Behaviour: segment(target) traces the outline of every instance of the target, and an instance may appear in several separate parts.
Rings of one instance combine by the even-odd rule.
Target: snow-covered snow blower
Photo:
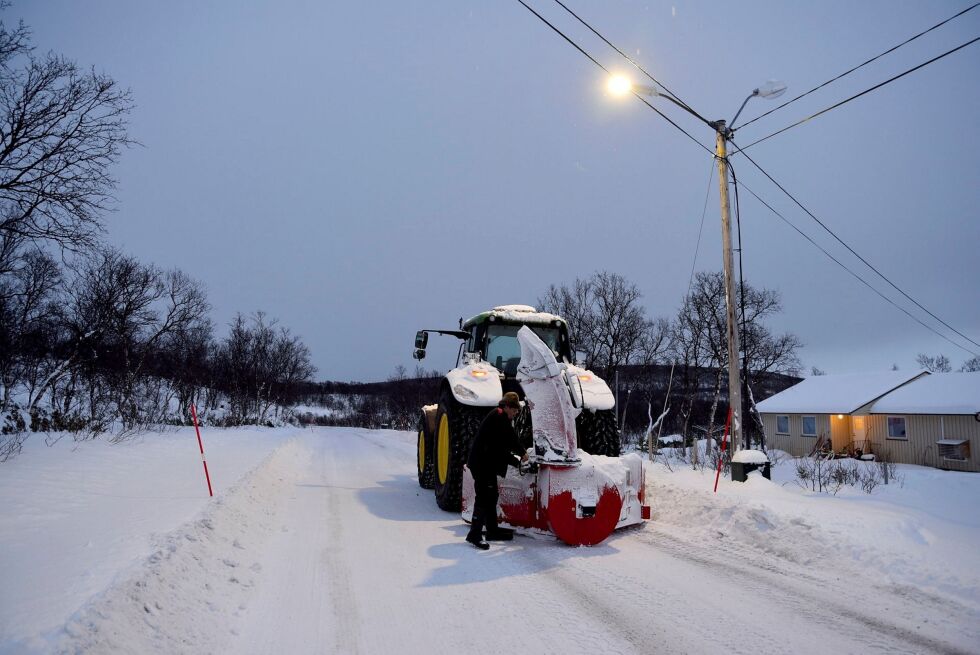
[[[439,404],[424,407],[420,416],[418,436],[418,474],[421,487],[434,488],[438,506],[449,511],[462,511],[464,520],[471,518],[474,496],[472,479],[463,464],[480,422],[506,391],[516,391],[526,402],[514,425],[530,453],[528,468],[500,480],[499,520],[512,526],[549,531],[571,545],[597,545],[615,529],[639,523],[650,515],[644,502],[643,460],[636,453],[619,458],[619,435],[613,409],[615,399],[607,384],[595,374],[572,363],[566,322],[558,316],[536,311],[532,307],[515,305],[498,307],[461,323],[460,330],[422,330],[416,337],[416,358],[422,359],[429,331],[463,338],[457,366],[443,380]]]
[[[529,328],[523,326],[517,336],[521,349],[521,359],[516,373],[526,396],[525,401],[531,412],[533,429],[533,449],[529,449],[529,467],[516,476],[509,476],[500,481],[499,520],[513,526],[550,531],[569,545],[596,545],[618,528],[639,523],[648,516],[649,508],[643,506],[645,490],[642,459],[636,454],[619,457],[591,455],[578,449],[575,419],[580,412],[584,389],[579,374],[558,363],[551,349]],[[475,497],[473,481],[468,469],[464,469],[463,488],[463,519],[470,520]]]

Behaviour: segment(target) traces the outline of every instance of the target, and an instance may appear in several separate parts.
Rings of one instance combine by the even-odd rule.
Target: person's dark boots
[[[499,527],[494,529],[487,529],[487,541],[509,541],[513,540],[514,534],[514,530]]]
[[[466,537],[466,541],[472,544],[476,547],[481,550],[488,550],[490,546],[484,539],[483,541],[482,535],[478,535],[470,533]]]

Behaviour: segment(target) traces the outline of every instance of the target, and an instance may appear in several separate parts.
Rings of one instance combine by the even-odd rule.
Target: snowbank
[[[150,433],[114,446],[102,440],[74,443],[69,435],[48,448],[43,434],[33,434],[18,457],[0,465],[0,518],[0,577],[4,586],[0,598],[0,652],[50,652],[52,637],[74,612],[163,545],[160,536],[195,518],[210,503],[193,427],[165,433]],[[202,434],[217,503],[246,474],[299,431],[297,429],[237,428],[232,430],[202,429]]]
[[[273,453],[265,462],[208,507],[200,518],[168,534],[149,558],[126,571],[131,577],[115,584],[76,614],[68,623],[57,647],[60,652],[170,653],[220,651],[247,602],[262,567],[259,561],[260,546],[272,532],[275,513],[285,493],[294,483],[292,477],[306,453],[297,442],[290,442]]]
[[[747,483],[735,483],[723,477],[716,495],[711,493],[715,472],[693,470],[688,466],[673,464],[673,472],[660,462],[647,468],[648,497],[656,521],[684,533],[687,538],[712,542],[733,541],[781,560],[857,576],[898,589],[910,587],[961,603],[980,611],[980,515],[975,509],[980,499],[980,475],[907,465],[897,465],[898,480],[887,486],[879,486],[869,495],[854,487],[843,487],[836,496],[804,490],[795,481],[794,460],[785,458],[772,468],[772,482],[752,473]],[[853,461],[857,466],[876,466],[872,463]]]

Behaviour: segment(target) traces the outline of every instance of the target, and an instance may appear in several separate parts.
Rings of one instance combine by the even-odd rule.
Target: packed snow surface
[[[928,373],[924,371],[911,372],[890,371],[886,372],[859,374],[824,375],[809,377],[793,386],[758,403],[758,411],[766,413],[850,413],[921,375],[928,377]]]
[[[523,535],[481,553],[462,540],[467,528],[457,515],[441,511],[415,478],[415,433],[341,428],[309,430],[205,430],[203,436],[217,496],[208,499],[193,431],[180,430],[114,446],[63,439],[49,449],[34,435],[22,455],[0,466],[0,653],[450,653],[473,652],[542,653],[976,653],[980,648],[980,475],[899,466],[904,482],[868,494],[846,490],[834,496],[803,491],[787,477],[793,462],[774,465],[773,483],[753,474],[744,485],[724,480],[712,495],[713,472],[649,465],[646,483],[654,520],[616,532],[596,548],[571,548],[544,534]]]

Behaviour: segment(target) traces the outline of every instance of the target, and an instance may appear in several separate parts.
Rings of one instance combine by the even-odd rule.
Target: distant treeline
[[[670,411],[664,422],[663,434],[679,433],[689,437],[703,436],[709,428],[716,390],[717,370],[702,367],[687,369],[680,364],[674,366],[672,383],[670,363],[650,365],[626,365],[619,369],[619,414],[626,434],[633,435],[645,432],[652,414],[654,421],[664,410],[665,399]],[[302,404],[334,410],[330,415],[298,414],[303,423],[412,430],[416,428],[420,407],[437,402],[441,375],[432,371],[420,377],[397,377],[381,382],[362,383],[333,381],[301,384],[296,387]],[[758,402],[799,382],[798,377],[776,373],[760,373],[751,380],[754,398]],[[722,397],[715,410],[714,429],[720,427],[717,418],[727,412],[727,385],[724,380],[719,391]],[[751,434],[758,434],[758,429],[750,422],[747,427]],[[608,382],[615,393],[615,375]],[[671,388],[669,401],[667,395],[668,384]]]

